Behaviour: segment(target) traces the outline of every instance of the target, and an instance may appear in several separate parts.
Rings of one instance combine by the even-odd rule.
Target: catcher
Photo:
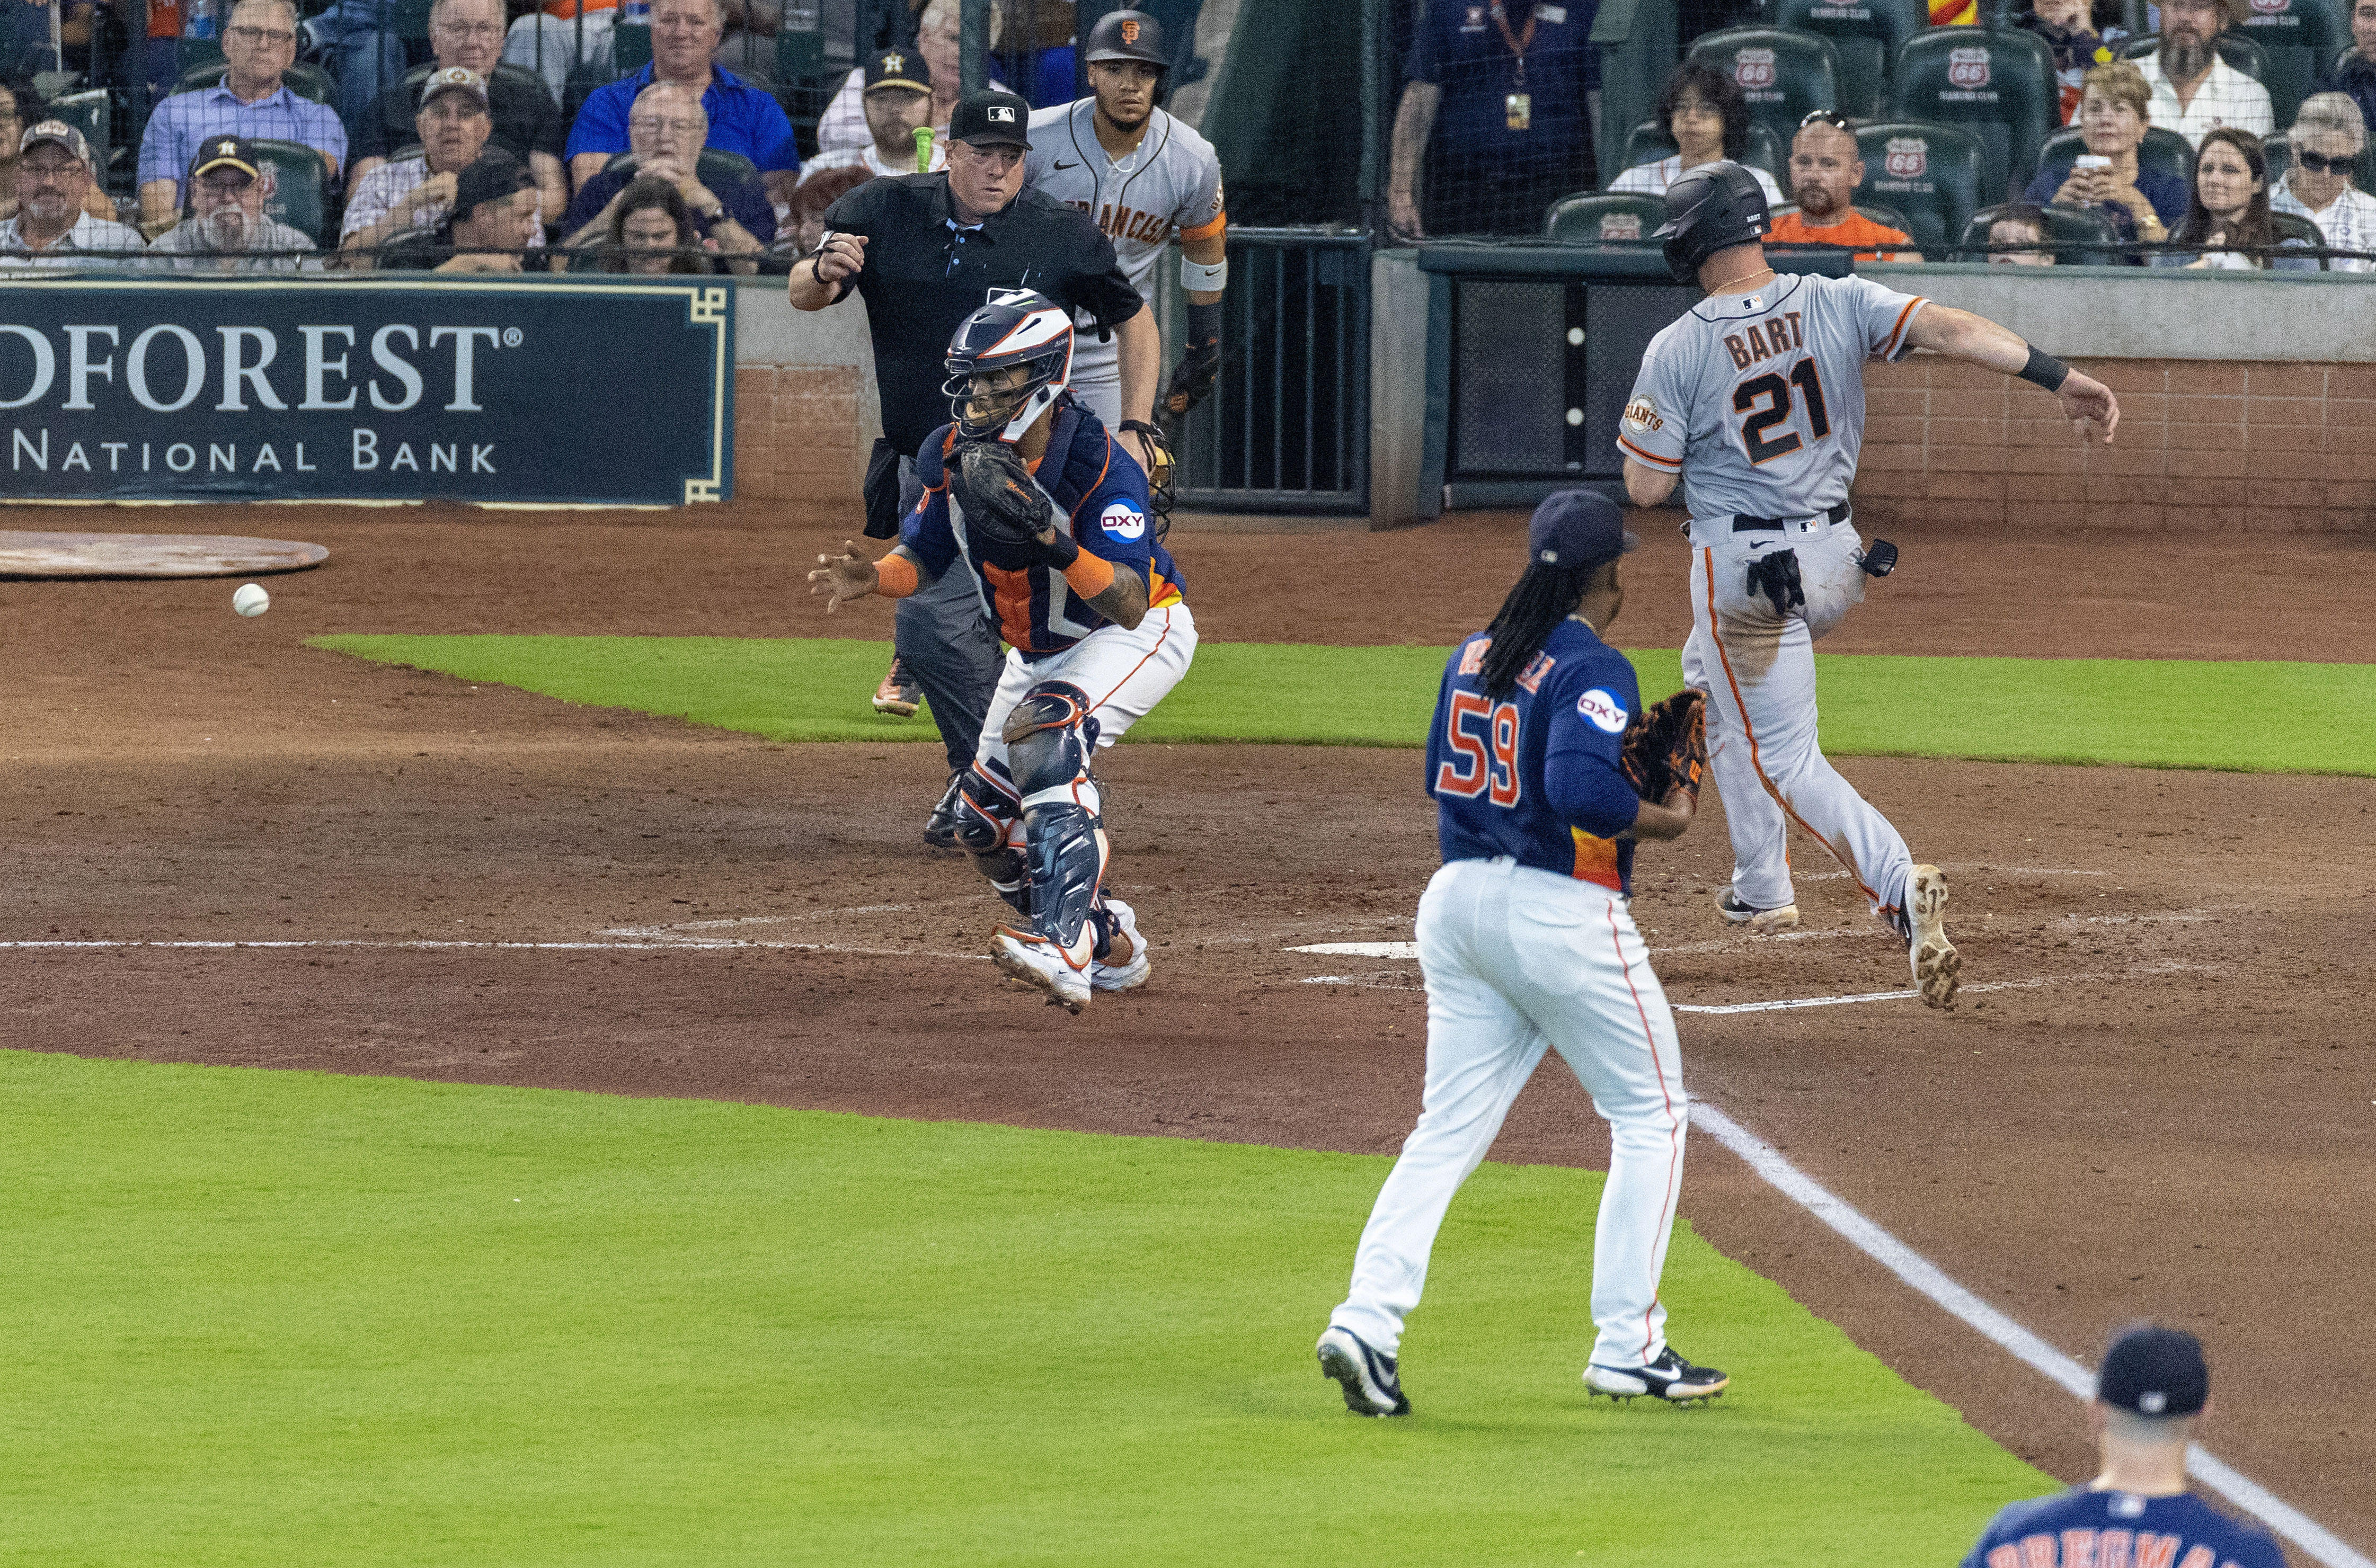
[[[1687,1113],[1672,1017],[1627,906],[1635,840],[1676,838],[1692,822],[1706,756],[1700,693],[1683,691],[1642,717],[1634,667],[1601,638],[1624,601],[1618,558],[1635,545],[1611,501],[1579,489],[1552,494],[1529,523],[1528,564],[1490,627],[1464,641],[1447,665],[1428,743],[1426,783],[1437,805],[1443,862],[1419,905],[1416,937],[1428,996],[1424,1108],[1376,1202],[1358,1248],[1349,1291],[1316,1346],[1321,1367],[1359,1415],[1408,1414],[1397,1359],[1402,1323],[1420,1300],[1435,1236],[1454,1194],[1482,1158],[1547,1047],[1562,1055],[1611,1127],[1611,1162],[1595,1229],[1591,1312],[1598,1334],[1582,1378],[1590,1393],[1683,1402],[1722,1394],[1727,1374],[1691,1363],[1668,1342],[1657,1289],[1680,1192]]]
[[[1147,980],[1149,958],[1131,906],[1101,894],[1109,849],[1092,765],[1097,747],[1109,746],[1166,695],[1188,671],[1198,638],[1176,568],[1159,536],[1145,470],[1067,389],[1075,336],[1070,312],[1031,291],[1001,291],[962,324],[949,344],[945,387],[957,418],[933,433],[917,457],[923,490],[891,553],[870,563],[851,542],[808,575],[813,593],[837,604],[873,594],[899,599],[962,563],[1009,648],[972,767],[958,782],[958,840],[1015,915],[993,930],[990,953],[1003,970],[1077,1014],[1096,991],[1128,991]]]

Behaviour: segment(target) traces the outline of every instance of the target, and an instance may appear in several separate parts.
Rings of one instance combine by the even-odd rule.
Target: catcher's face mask
[[[1002,292],[961,325],[952,340],[945,362],[948,377],[942,390],[950,398],[962,438],[1016,441],[1054,402],[1067,386],[1075,336],[1069,313],[1028,290]]]

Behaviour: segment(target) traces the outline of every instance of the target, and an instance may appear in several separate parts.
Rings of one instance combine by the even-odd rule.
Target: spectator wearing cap
[[[1160,369],[1159,329],[1119,263],[1111,239],[1087,214],[1024,186],[1030,110],[1023,98],[987,89],[961,99],[953,112],[946,171],[870,180],[838,199],[826,214],[826,237],[817,252],[792,266],[789,301],[804,312],[827,308],[857,291],[866,301],[884,432],[867,469],[868,535],[888,539],[921,493],[914,457],[927,436],[951,416],[944,385],[948,344],[959,325],[995,290],[1028,288],[1094,320],[1119,338],[1123,408],[1150,407]],[[998,637],[968,573],[948,573],[897,604],[895,637],[900,664],[933,706],[952,778],[927,826],[928,840],[954,845],[955,779],[969,766],[1001,667]],[[1115,437],[1146,468],[1149,455],[1135,434]]]
[[[1690,61],[1671,73],[1661,93],[1657,119],[1677,153],[1623,171],[1609,186],[1610,192],[1660,196],[1687,172],[1718,160],[1740,160],[1745,152],[1750,125],[1748,104],[1732,75]],[[1771,205],[1780,206],[1786,198],[1766,171],[1746,165]]]
[[[2353,46],[2335,61],[2318,84],[2322,90],[2340,91],[2350,97],[2360,111],[2364,122],[2376,118],[2376,0],[2354,0],[2350,20]]]
[[[343,217],[340,249],[363,255],[409,228],[434,228],[449,214],[459,172],[476,161],[490,144],[492,125],[486,83],[477,73],[457,66],[434,71],[422,85],[417,122],[423,147],[422,155],[384,163],[359,183]],[[541,228],[528,243],[541,244]]]
[[[758,167],[771,201],[788,201],[800,166],[792,127],[780,104],[770,93],[748,86],[733,73],[713,65],[711,56],[722,33],[721,0],[655,0],[651,7],[652,61],[632,75],[596,90],[581,108],[567,141],[567,160],[574,182],[582,186],[615,155],[632,149],[630,122],[635,104],[645,89],[659,81],[682,86],[696,96],[707,120],[706,147],[741,154]]]
[[[0,225],[0,266],[74,267],[127,259],[147,249],[139,232],[121,223],[93,217],[83,206],[93,179],[89,146],[79,131],[61,121],[46,120],[28,128],[20,139],[15,171],[18,211]]]
[[[335,110],[298,96],[285,85],[284,73],[296,57],[297,13],[291,0],[238,0],[221,34],[227,71],[216,87],[168,96],[154,106],[144,133],[137,164],[142,222],[157,231],[173,222],[184,197],[182,182],[205,140],[218,137],[292,141],[314,148],[324,159],[327,178],[335,182],[346,156],[348,137]]]
[[[2185,178],[2144,169],[2137,155],[2149,124],[2150,89],[2140,68],[2131,62],[2115,61],[2097,66],[2087,74],[2077,121],[2087,153],[2111,160],[2104,167],[2073,167],[2058,186],[2052,169],[2041,170],[2022,196],[2026,203],[2092,208],[2106,217],[2121,238],[2157,243],[2168,240],[2170,227],[2183,220],[2192,200]]]
[[[18,144],[26,128],[47,118],[47,104],[27,85],[0,83],[0,218],[11,217],[17,210],[14,172]],[[96,218],[110,221],[116,220],[116,206],[96,176],[84,201],[84,209]]]
[[[923,122],[945,136],[959,95],[961,74],[959,0],[929,0],[919,15],[915,51],[933,95]],[[863,148],[873,141],[865,99],[867,70],[853,67],[818,121],[817,144],[821,154]],[[1002,9],[992,8],[989,19],[987,47],[994,51],[1002,35]],[[1007,85],[993,65],[985,61],[985,86],[1004,89]]]
[[[659,82],[646,88],[636,100],[629,119],[632,159],[624,168],[607,168],[584,182],[559,225],[573,249],[600,243],[617,217],[616,206],[631,183],[647,174],[662,177],[679,191],[700,239],[729,256],[753,255],[777,235],[778,220],[765,189],[754,181],[724,182],[715,190],[698,177],[698,160],[707,125],[698,98],[677,83]],[[755,270],[755,261],[734,266],[736,271]]]
[[[490,148],[457,174],[450,217],[433,230],[409,229],[388,243],[375,262],[382,270],[429,269],[443,272],[518,272],[539,230],[537,185],[533,174],[507,151]]]
[[[324,266],[310,237],[266,215],[263,206],[271,187],[268,167],[241,137],[222,137],[207,141],[190,172],[191,214],[150,244],[150,255],[167,256],[174,270],[242,273],[317,271]]]
[[[533,73],[501,63],[505,23],[504,0],[436,0],[429,14],[428,32],[436,67],[468,69],[485,78],[492,122],[490,142],[523,160],[537,176],[547,216],[562,212],[570,196],[562,161],[564,126],[558,107]],[[383,163],[422,140],[415,125],[420,101],[418,89],[399,81],[380,93],[351,126],[350,190]]]
[[[914,137],[917,130],[933,125],[933,80],[920,51],[891,48],[870,57],[864,68],[863,111],[870,141],[861,148],[844,148],[822,153],[802,164],[802,182],[827,172],[859,167],[873,177],[916,172]],[[939,172],[946,167],[946,148],[935,136],[928,172]]]
[[[2342,93],[2319,93],[2304,100],[2290,132],[2291,163],[2270,200],[2274,209],[2306,217],[2317,224],[2329,248],[2366,253],[2376,252],[2376,197],[2356,188],[2353,172],[2368,143],[2367,126],[2354,100]],[[2330,258],[2329,270],[2361,271],[2376,270],[2376,262],[2365,256]]]
[[[2249,13],[2250,0],[2161,0],[2161,47],[2136,61],[2150,89],[2149,124],[2183,134],[2191,146],[2198,148],[2206,132],[2228,125],[2266,137],[2275,127],[2268,89],[2227,64],[2216,53],[2216,40],[2230,24],[2240,24]]]
[[[2209,1412],[2209,1373],[2200,1342],[2184,1330],[2144,1324],[2121,1331],[2108,1348],[2087,1420],[2099,1454],[2099,1473],[2086,1484],[2052,1496],[2010,1504],[1997,1515],[1964,1560],[1964,1568],[2037,1568],[2039,1564],[2127,1563],[2150,1561],[2158,1563],[2221,1564],[2223,1568],[2283,1568],[2284,1555],[2275,1539],[2256,1526],[2233,1520],[2189,1491],[2187,1448]]]
[[[1859,246],[1854,261],[1921,262],[1922,253],[1910,247],[1908,234],[1869,219],[1853,208],[1854,194],[1866,173],[1848,119],[1826,110],[1809,113],[1794,138],[1790,162],[1796,208],[1774,218],[1766,244]]]
[[[1408,238],[1455,232],[1538,233],[1551,202],[1593,184],[1591,121],[1598,87],[1598,58],[1589,41],[1598,0],[1427,0],[1419,18],[1393,130],[1388,195],[1390,226]],[[1418,195],[1422,162],[1428,166],[1427,196]]]

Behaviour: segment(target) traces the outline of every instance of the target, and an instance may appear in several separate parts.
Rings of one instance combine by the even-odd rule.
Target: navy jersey
[[[1619,837],[1634,825],[1641,802],[1618,767],[1622,733],[1640,703],[1635,671],[1584,623],[1571,616],[1557,625],[1508,695],[1497,702],[1483,695],[1481,671],[1491,639],[1485,632],[1470,636],[1447,662],[1428,744],[1426,779],[1438,806],[1440,841],[1443,861],[1508,856],[1526,865],[1629,893],[1634,843]]]
[[[1111,622],[1071,592],[1062,572],[1050,566],[1033,547],[986,540],[966,529],[962,508],[950,497],[945,465],[956,446],[953,422],[933,432],[917,457],[917,469],[925,488],[903,523],[900,539],[935,579],[963,557],[975,575],[984,607],[1005,642],[1029,656],[1060,652]],[[1135,573],[1146,584],[1150,610],[1184,601],[1177,566],[1155,532],[1145,474],[1131,454],[1114,442],[1096,415],[1068,396],[1056,404],[1047,451],[1029,468],[1056,516],[1069,518],[1070,533],[1082,550]]]
[[[2075,1489],[2054,1496],[2011,1504],[2000,1512],[1964,1561],[1963,1568],[2283,1568],[2284,1557],[2275,1539],[2259,1528],[2228,1518],[2192,1494],[2150,1498],[2129,1493]]]

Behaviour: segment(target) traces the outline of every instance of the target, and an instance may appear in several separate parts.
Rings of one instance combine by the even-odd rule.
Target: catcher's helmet
[[[1140,61],[1168,70],[1170,64],[1160,24],[1146,13],[1135,10],[1120,10],[1108,13],[1094,25],[1088,37],[1085,64],[1122,60]]]
[[[988,303],[967,317],[952,338],[944,362],[949,374],[942,391],[950,398],[961,437],[970,440],[994,437],[1015,442],[1066,388],[1074,349],[1074,325],[1069,312],[1034,291],[995,291]],[[974,377],[997,374],[1020,365],[1028,374],[983,396],[971,385]]]
[[[1696,282],[1700,265],[1720,249],[1761,241],[1769,229],[1769,208],[1762,188],[1750,171],[1733,161],[1718,161],[1695,168],[1674,182],[1665,194],[1667,220],[1653,236],[1664,242],[1664,254],[1671,273],[1679,282]]]

